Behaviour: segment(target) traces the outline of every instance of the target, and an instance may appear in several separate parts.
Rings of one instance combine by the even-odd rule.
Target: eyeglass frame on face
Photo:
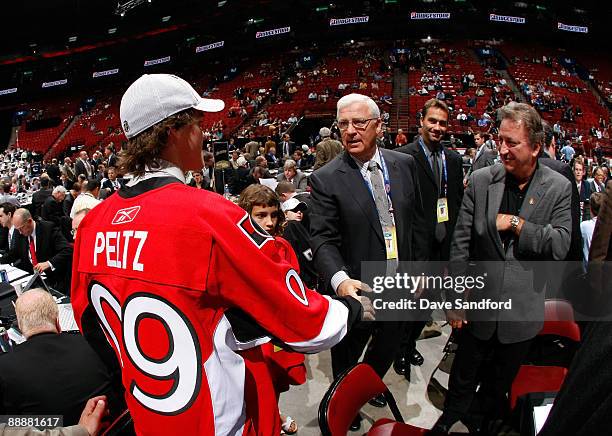
[[[337,120],[338,128],[342,131],[349,129],[349,125],[353,125],[354,129],[359,130],[365,130],[368,126],[370,121],[379,119],[379,117],[375,117],[366,119],[342,120]],[[346,122],[346,128],[341,126]],[[363,127],[358,124],[363,124]]]

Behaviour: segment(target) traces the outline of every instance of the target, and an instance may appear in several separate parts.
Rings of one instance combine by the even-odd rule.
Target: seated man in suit
[[[67,285],[73,251],[65,237],[61,233],[51,222],[43,221],[35,221],[28,210],[23,207],[15,211],[12,221],[14,228],[23,236],[8,253],[0,259],[0,263],[12,263],[20,260],[19,268],[31,273],[35,271],[46,274],[49,284],[61,291],[69,289]]]
[[[102,185],[102,189],[106,189],[109,191],[109,195],[113,194],[116,191],[120,189],[123,185],[123,180],[118,178],[117,177],[116,167],[108,167],[108,177]]]
[[[297,169],[297,166],[295,161],[291,159],[287,159],[284,164],[283,169],[283,173],[277,175],[277,181],[287,181],[293,184],[298,191],[305,191],[307,186],[307,176]]]
[[[0,233],[0,250],[5,253],[9,251],[15,243],[16,239],[19,235],[15,230],[12,223],[12,218],[16,209],[16,207],[11,203],[6,202],[0,204],[0,226],[2,226],[2,230]]]
[[[61,333],[57,306],[51,294],[42,289],[38,288],[26,292],[18,298],[15,307],[19,328],[27,340],[16,347],[13,352],[0,355],[0,413],[14,415],[43,415],[48,414],[63,415],[64,425],[74,425],[78,423],[82,411],[89,398],[99,395],[107,395],[111,412],[116,414],[122,410],[120,395],[112,390],[111,378],[107,369],[96,353],[81,335]]]

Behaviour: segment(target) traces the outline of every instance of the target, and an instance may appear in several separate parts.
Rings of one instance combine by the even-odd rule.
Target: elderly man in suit
[[[362,265],[363,261],[377,261],[388,266],[394,262],[413,260],[413,233],[421,224],[416,222],[423,214],[414,159],[410,156],[376,147],[376,139],[382,125],[379,108],[373,100],[360,94],[350,94],[341,98],[337,104],[337,117],[345,152],[311,175],[311,208],[310,219],[311,243],[315,267],[323,279],[325,291],[342,296],[353,295],[364,289]],[[335,377],[357,362],[368,340],[372,338],[364,359],[382,378],[390,367],[399,345],[398,335],[404,329],[401,322],[380,322],[363,325],[351,333],[339,344],[332,349],[332,370]],[[384,406],[384,398],[376,398],[374,406]],[[351,428],[358,429],[361,423],[358,415]]]
[[[114,416],[124,407],[118,391],[113,388],[109,371],[96,353],[81,335],[61,333],[57,305],[52,295],[43,289],[37,288],[23,293],[17,300],[15,307],[19,328],[28,341],[16,347],[14,351],[0,356],[0,410],[2,414],[21,415],[57,414],[63,416],[65,425],[76,425],[84,407],[89,397],[107,394]]]
[[[298,191],[305,191],[307,186],[308,177],[297,168],[296,161],[291,159],[287,159],[283,166],[283,173],[277,175],[277,182],[287,181],[293,184]]]
[[[530,105],[513,102],[500,109],[499,150],[502,164],[490,166],[471,175],[459,215],[451,248],[452,273],[465,276],[468,262],[491,261],[477,266],[479,275],[486,273],[487,280],[484,290],[471,292],[468,298],[472,301],[490,298],[494,301],[511,301],[511,309],[485,310],[464,313],[447,311],[447,316],[453,328],[460,329],[459,345],[451,371],[443,414],[434,427],[434,434],[447,434],[454,423],[461,419],[472,431],[488,421],[504,417],[509,410],[508,392],[533,339],[542,327],[547,272],[541,263],[535,266],[526,262],[530,260],[547,261],[565,259],[570,246],[572,222],[570,181],[537,161],[544,141],[544,134],[540,116]],[[492,359],[485,372],[491,377],[481,377],[485,359]],[[448,298],[455,299],[459,295],[451,291]]]

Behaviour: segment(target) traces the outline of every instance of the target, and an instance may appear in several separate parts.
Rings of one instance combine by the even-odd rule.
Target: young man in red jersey
[[[259,417],[251,420],[245,399],[253,397],[245,380],[244,360],[236,352],[274,338],[288,348],[302,352],[315,352],[329,348],[341,340],[350,326],[361,319],[373,319],[373,310],[366,297],[328,298],[307,289],[289,263],[274,260],[272,237],[251,220],[248,213],[217,194],[185,186],[184,172],[202,169],[202,133],[200,125],[204,113],[223,110],[223,101],[202,99],[187,82],[171,74],[143,75],[129,87],[122,98],[120,112],[122,126],[129,142],[119,161],[120,170],[131,177],[125,186],[89,213],[80,225],[75,246],[72,295],[75,316],[84,335],[99,348],[110,344],[120,365],[126,400],[138,434],[158,434],[243,435],[279,433],[276,404],[258,404]],[[225,314],[230,309],[241,309],[259,330],[232,327]],[[263,423],[261,409],[270,411],[270,421]]]

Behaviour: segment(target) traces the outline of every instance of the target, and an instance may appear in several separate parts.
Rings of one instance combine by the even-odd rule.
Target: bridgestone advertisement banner
[[[369,16],[362,16],[358,17],[338,18],[334,18],[330,19],[330,21],[329,25],[331,26],[335,26],[351,24],[368,23],[369,21]]]
[[[411,12],[410,19],[413,20],[433,20],[446,19],[450,19],[451,14],[449,13],[445,13],[423,12]]]
[[[558,29],[561,30],[570,32],[583,33],[588,33],[588,27],[585,26],[581,26],[569,25],[558,22]]]
[[[520,24],[524,24],[526,23],[526,19],[522,17],[508,16],[502,15],[490,14],[490,21],[502,22]]]
[[[196,47],[195,52],[198,53],[222,47],[224,46],[224,41],[218,41],[218,42]]]
[[[257,39],[278,35],[288,33],[291,31],[291,27],[287,26],[287,27],[278,28],[265,31],[258,31],[255,36],[256,40]]]
[[[165,63],[170,62],[171,58],[170,56],[167,56],[162,58],[151,60],[147,60],[144,62],[144,66],[146,67],[156,65]]]

